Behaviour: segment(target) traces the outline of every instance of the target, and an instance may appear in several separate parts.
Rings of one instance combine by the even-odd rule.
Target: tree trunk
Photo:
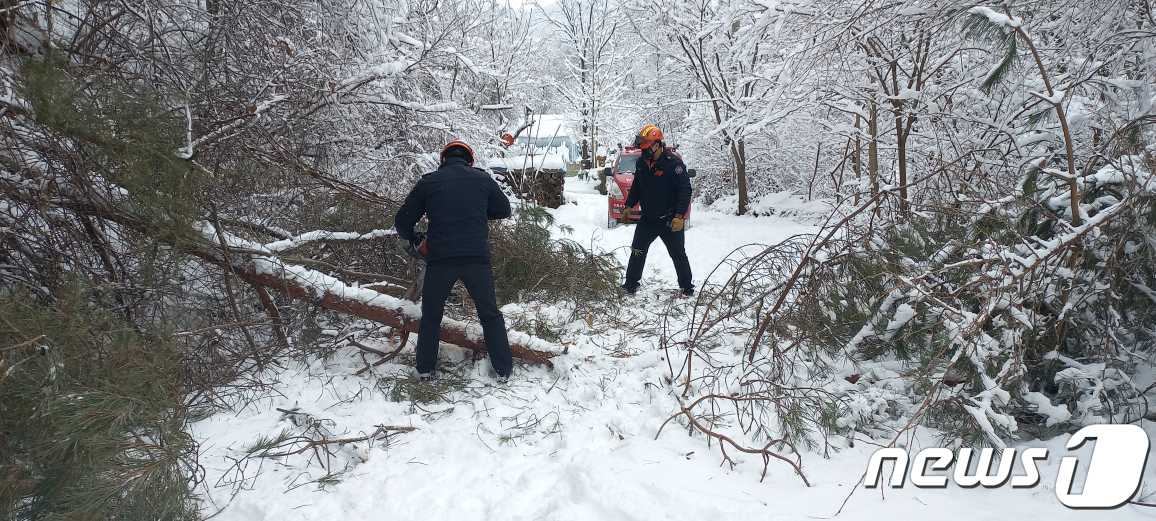
[[[907,181],[907,152],[906,148],[907,138],[909,134],[905,129],[902,109],[903,105],[902,101],[896,101],[894,108],[895,123],[896,127],[898,171],[899,197],[899,208],[901,216],[905,218],[909,215],[909,205]]]
[[[873,96],[869,98],[868,130],[870,137],[868,144],[868,173],[872,197],[876,197],[879,192],[879,170],[878,147],[878,110],[876,102]],[[878,213],[879,203],[877,200],[876,205],[876,211]]]
[[[808,180],[807,195],[807,201],[811,201],[813,198],[813,191],[815,182],[816,182],[819,171],[819,165],[822,147],[823,145],[822,140],[817,144],[812,174]],[[838,198],[838,193],[841,183],[835,182],[836,197]]]
[[[859,205],[859,186],[861,186],[862,167],[861,163],[862,159],[861,157],[862,149],[860,132],[861,128],[861,116],[855,113],[854,120],[854,127],[856,132],[854,137],[853,156],[852,166],[856,182],[856,187],[854,193],[854,204]]]
[[[592,99],[591,106],[591,121],[589,139],[591,146],[591,159],[589,164],[583,165],[584,169],[597,168],[598,166],[597,162],[598,154],[597,127],[596,123],[598,111],[597,102]]]
[[[747,176],[745,156],[745,140],[741,138],[732,143],[732,151],[735,161],[738,190],[738,206],[737,215],[745,215],[749,208],[748,180]]]
[[[589,140],[591,121],[590,106],[583,101],[581,115],[581,132],[582,138],[580,146],[580,150],[583,168],[588,168],[591,163],[590,158],[590,144]],[[579,60],[580,72],[580,79],[583,92],[589,92],[587,84],[588,77],[586,56],[582,55]]]

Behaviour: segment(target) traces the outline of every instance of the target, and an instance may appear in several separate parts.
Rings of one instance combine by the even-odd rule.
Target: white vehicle
[[[581,168],[581,154],[572,127],[572,121],[564,115],[535,115],[533,124],[521,132],[504,157],[492,158],[489,162],[492,168],[499,170],[544,169],[562,170],[569,174],[576,174]]]

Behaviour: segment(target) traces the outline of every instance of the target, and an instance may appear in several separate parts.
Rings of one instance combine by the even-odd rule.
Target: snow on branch
[[[460,105],[455,102],[425,103],[419,102],[403,101],[390,96],[375,97],[366,98],[369,102],[394,106],[404,109],[416,112],[432,113],[441,112],[452,112],[460,109]]]
[[[983,6],[974,6],[967,11],[971,14],[983,16],[993,23],[1004,27],[1013,28],[1019,28],[1022,24],[1022,18],[1015,17],[1000,13],[990,8]]]
[[[187,116],[190,120],[187,136],[188,140],[186,146],[176,152],[177,156],[184,160],[192,159],[198,147],[214,142],[234,132],[248,122],[259,117],[270,108],[288,99],[287,95],[276,95],[248,108],[247,114],[240,116],[233,121],[199,138],[193,138],[191,128],[191,116]]]
[[[331,84],[328,92],[324,93],[312,104],[302,111],[301,115],[309,115],[313,113],[337,99],[342,97],[370,83],[400,75],[418,63],[411,60],[396,60],[378,64],[370,67],[341,81]]]
[[[1045,261],[1062,252],[1090,232],[1108,223],[1117,216],[1125,214],[1133,202],[1131,199],[1127,199],[1102,211],[1096,215],[1086,220],[1082,225],[1072,228],[1069,232],[1048,240],[1040,240],[1041,249],[1029,251],[1027,259],[1021,262],[1022,268],[1009,264],[1009,274],[1005,279],[1002,286],[995,289],[1006,289],[1021,283],[1019,279],[1043,265]]]
[[[263,248],[271,252],[281,252],[298,248],[306,244],[314,242],[353,241],[372,240],[396,235],[396,230],[387,230],[377,229],[364,233],[328,231],[322,230],[311,231],[286,239],[264,244]]]

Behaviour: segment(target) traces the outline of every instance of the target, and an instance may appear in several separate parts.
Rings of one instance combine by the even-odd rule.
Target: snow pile
[[[751,216],[778,216],[791,218],[812,223],[827,216],[832,208],[830,201],[819,199],[808,201],[805,197],[790,191],[764,193],[753,197],[748,206],[748,211]],[[732,194],[717,199],[709,205],[712,211],[733,214],[738,212],[738,195]]]

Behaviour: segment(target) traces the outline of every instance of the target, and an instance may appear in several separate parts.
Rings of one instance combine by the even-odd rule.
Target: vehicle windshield
[[[621,155],[618,161],[617,168],[618,172],[628,172],[633,173],[635,170],[637,160],[639,156],[635,155]]]

